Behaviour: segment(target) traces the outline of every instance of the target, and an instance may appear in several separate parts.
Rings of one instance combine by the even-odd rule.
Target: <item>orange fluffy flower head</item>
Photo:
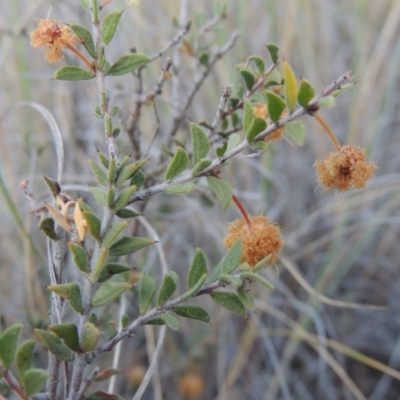
[[[65,47],[74,47],[79,43],[79,39],[71,30],[68,26],[61,24],[49,19],[40,20],[36,29],[30,33],[30,38],[31,44],[34,48],[45,47],[45,60],[50,63],[53,63],[63,58],[63,51]]]
[[[365,150],[355,147],[344,145],[338,151],[329,153],[327,157],[322,161],[316,161],[315,165],[318,180],[323,187],[327,189],[334,188],[340,191],[346,191],[354,188],[356,189],[365,187],[367,180],[372,177],[377,167],[376,164],[365,161]]]
[[[271,256],[269,264],[274,264],[277,260],[284,243],[281,234],[279,226],[272,223],[267,217],[262,215],[250,218],[251,229],[243,218],[237,220],[229,224],[226,236],[223,241],[224,247],[230,249],[239,237],[242,241],[243,247],[241,262],[247,262],[250,266],[254,266],[260,261],[269,255]]]

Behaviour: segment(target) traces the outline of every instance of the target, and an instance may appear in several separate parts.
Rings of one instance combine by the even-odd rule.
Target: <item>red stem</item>
[[[247,212],[242,204],[239,200],[234,194],[232,198],[235,203],[239,209],[249,228],[250,229],[252,229],[252,225],[249,217],[247,213]]]

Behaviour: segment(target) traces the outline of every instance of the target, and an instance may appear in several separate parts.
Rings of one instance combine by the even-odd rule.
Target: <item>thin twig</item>
[[[211,137],[215,132],[215,130],[219,124],[223,121],[225,108],[230,97],[232,92],[232,87],[230,86],[226,86],[228,87],[223,88],[221,97],[219,102],[218,107],[216,114],[212,123],[208,128],[208,137]]]
[[[156,185],[145,189],[138,192],[129,200],[128,205],[138,201],[142,201],[156,194],[163,192],[171,185],[176,185],[188,182],[203,176],[208,176],[212,174],[217,170],[224,166],[228,160],[247,149],[251,147],[251,145],[247,140],[243,140],[240,144],[220,158],[216,158],[209,167],[201,171],[198,175],[194,176],[189,172],[173,180]],[[263,131],[253,140],[254,142],[263,140],[266,137],[289,122],[309,113],[309,108],[314,109],[312,108],[318,107],[318,101],[322,98],[328,96],[349,80],[349,75],[346,73],[337,79],[310,102],[307,108],[301,107],[278,122],[269,126]]]
[[[189,89],[188,94],[182,105],[179,106],[179,112],[175,117],[171,128],[167,136],[169,138],[174,136],[179,126],[185,118],[187,111],[190,106],[195,95],[198,91],[209,74],[213,69],[215,63],[223,57],[234,45],[239,36],[238,32],[234,32],[224,46],[216,51],[211,58],[207,66],[204,70],[197,78],[193,84],[191,89]]]

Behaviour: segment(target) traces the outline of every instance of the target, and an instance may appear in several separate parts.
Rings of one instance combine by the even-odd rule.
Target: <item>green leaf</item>
[[[115,194],[115,190],[113,187],[109,187],[106,194],[106,204],[107,208],[112,208],[114,204]]]
[[[265,45],[267,49],[268,50],[273,64],[277,64],[279,59],[278,55],[279,51],[279,47],[276,44],[268,42],[269,43],[265,43]]]
[[[243,130],[246,134],[248,132],[254,118],[254,113],[252,105],[249,99],[244,100],[244,107],[243,120],[242,124],[243,126]]]
[[[132,271],[132,268],[121,264],[115,263],[109,263],[104,266],[97,281],[97,282],[102,283],[106,281],[112,277],[114,275],[126,272]]]
[[[126,165],[120,168],[117,173],[116,186],[120,185],[135,175],[148,161],[148,159],[143,159],[139,161],[128,165]],[[130,185],[131,187],[132,185],[132,181]]]
[[[102,207],[106,206],[106,196],[104,190],[97,187],[87,187],[94,198],[97,204]]]
[[[265,153],[268,149],[269,148],[269,144],[264,141],[258,141],[253,143],[252,144],[252,148],[257,150],[261,152],[261,154]]]
[[[195,284],[191,289],[182,295],[182,299],[185,301],[192,297],[196,295],[203,286],[206,280],[208,274],[204,273]]]
[[[225,308],[239,315],[245,319],[247,315],[246,310],[242,302],[239,298],[235,293],[223,292],[214,292],[209,295],[213,301]]]
[[[16,348],[20,332],[22,328],[22,324],[14,324],[3,331],[0,337],[0,358],[1,362],[5,369],[9,369],[13,363],[15,358]]]
[[[177,318],[176,318],[172,315],[168,313],[165,313],[161,315],[161,317],[165,322],[168,327],[172,330],[176,331],[179,330],[179,322]]]
[[[94,265],[90,273],[89,280],[93,283],[97,282],[100,275],[102,271],[109,253],[109,249],[107,248],[103,248],[98,255],[98,256],[95,261]]]
[[[34,349],[36,342],[32,339],[31,339],[24,342],[19,348],[16,355],[16,366],[18,373],[19,377],[22,378],[26,370],[30,369],[31,367],[34,355]]]
[[[142,171],[139,170],[139,171],[134,174],[131,179],[130,184],[130,185],[134,185],[139,189],[142,187],[146,179],[145,176]]]
[[[188,182],[184,183],[175,185],[168,185],[166,189],[166,192],[170,194],[174,194],[176,195],[183,194],[187,194],[192,192],[195,188],[195,184],[192,182]]]
[[[130,198],[137,189],[138,188],[134,185],[125,188],[120,192],[115,203],[114,210],[118,211],[123,208],[127,205]]]
[[[164,275],[164,278],[160,288],[159,291],[157,299],[157,306],[160,307],[166,303],[171,297],[176,290],[178,284],[177,280],[178,278],[176,274],[176,273],[172,272],[172,271],[168,273]]]
[[[207,285],[214,282],[219,279],[219,277],[222,273],[229,274],[239,265],[242,254],[242,242],[240,237],[229,250],[226,254],[211,273],[205,282]]]
[[[90,9],[91,5],[91,4],[90,0],[80,0],[80,3],[83,9],[87,11]]]
[[[208,159],[201,159],[194,167],[191,173],[192,176],[196,176],[197,175],[202,171],[207,168],[212,164],[212,160]]]
[[[93,160],[89,159],[88,161],[91,169],[97,181],[103,186],[108,187],[109,185],[108,178],[106,174],[102,168]]]
[[[194,123],[189,123],[190,127],[192,143],[193,151],[193,165],[197,164],[200,160],[205,158],[210,148],[210,142],[207,136],[203,130],[200,126]]]
[[[267,124],[265,120],[261,118],[254,118],[252,123],[246,136],[247,141],[250,142],[259,134],[267,128]]]
[[[249,91],[253,88],[255,82],[255,78],[252,70],[249,68],[241,66],[238,66],[237,68],[242,76],[245,82],[246,86]]]
[[[154,240],[142,237],[132,237],[124,236],[110,247],[109,257],[113,257],[125,255],[132,253],[152,244],[157,243]]]
[[[295,108],[296,104],[298,90],[298,86],[296,78],[294,73],[289,63],[285,60],[283,61],[284,77],[284,89],[285,99],[289,112],[293,112]]]
[[[208,323],[210,322],[210,317],[207,311],[202,308],[203,307],[188,305],[184,305],[182,306],[176,306],[172,308],[172,311],[181,317],[193,319]]]
[[[63,361],[72,361],[73,357],[73,353],[71,351],[62,341],[56,334],[40,329],[33,329],[42,344],[53,354],[59,359]]]
[[[244,285],[238,288],[237,288],[236,292],[239,298],[246,307],[252,311],[254,311],[254,297],[251,292],[246,290],[246,289]]]
[[[256,55],[254,55],[249,58],[249,61],[253,61],[260,75],[262,75],[265,71],[265,66],[264,62],[262,58]]]
[[[188,275],[187,284],[188,289],[192,289],[202,277],[204,273],[207,274],[207,262],[205,256],[203,252],[200,248],[196,248],[194,257],[190,267]]]
[[[231,134],[229,137],[227,145],[227,152],[231,151],[233,149],[240,143],[241,139],[239,135],[234,133],[235,134]]]
[[[94,43],[93,38],[89,30],[88,30],[84,27],[78,24],[69,24],[69,26],[74,32],[76,34],[87,51],[92,57],[96,59],[97,55]]]
[[[131,289],[132,285],[124,282],[119,282],[107,281],[103,283],[94,295],[92,301],[92,307],[99,307],[111,302],[117,298],[123,293],[128,290]]]
[[[281,97],[274,93],[270,91],[266,91],[267,100],[268,102],[267,106],[268,110],[268,115],[271,120],[275,123],[277,123],[286,107],[286,103],[285,102]]]
[[[228,208],[232,200],[233,192],[232,186],[227,182],[213,176],[209,176],[207,179],[208,184],[210,188],[216,196],[220,203],[223,209]]]
[[[147,275],[143,275],[140,282],[139,291],[139,310],[141,315],[145,314],[150,304],[155,292],[155,283],[153,278]]]
[[[335,107],[335,102],[336,104],[335,97],[331,96],[326,96],[328,97],[324,97],[318,100],[317,105],[318,103],[318,106],[330,109]]]
[[[85,272],[83,273],[89,272],[89,262],[87,254],[85,249],[81,246],[77,244],[72,242],[68,242],[68,246],[72,256],[73,261],[75,265],[80,271]]]
[[[80,208],[83,211],[94,213],[93,209],[86,203],[81,199],[83,198],[79,198],[77,201]]]
[[[81,343],[81,348],[83,353],[89,352],[94,350],[97,345],[100,336],[100,332],[98,328],[92,323],[90,322],[86,322],[83,329]]]
[[[232,285],[236,288],[237,288],[243,285],[243,281],[239,278],[234,277],[231,275],[222,273],[219,277],[219,281],[223,283]]]
[[[101,151],[97,149],[97,154],[99,158],[99,160],[104,167],[108,170],[109,169],[110,161]],[[101,109],[100,112],[101,114]]]
[[[23,382],[24,392],[25,396],[29,397],[39,392],[45,383],[49,375],[46,370],[35,368],[27,370],[24,374],[23,378]]]
[[[106,75],[113,76],[118,76],[126,74],[132,72],[137,69],[147,64],[151,59],[147,56],[139,54],[131,54],[123,56],[119,59],[110,67],[106,73]]]
[[[85,220],[86,220],[88,230],[90,234],[95,240],[99,240],[101,236],[101,222],[99,218],[94,214],[86,211],[83,211],[83,215]]]
[[[6,394],[10,389],[10,387],[5,382],[1,381],[0,382],[0,394]]]
[[[106,16],[103,22],[102,26],[101,39],[106,45],[110,43],[115,33],[120,19],[123,11],[119,10],[111,13]]]
[[[75,352],[80,352],[80,350],[78,330],[75,324],[69,323],[64,323],[60,324],[51,325],[47,328],[61,339],[63,339],[66,346]]]
[[[171,162],[168,167],[166,173],[166,178],[168,181],[171,180],[181,173],[186,170],[189,164],[189,160],[187,152],[181,147],[178,147]]]
[[[303,146],[305,139],[305,129],[304,122],[300,120],[296,120],[298,121],[292,121],[285,124],[285,134],[289,137],[293,139],[299,146]]]
[[[63,66],[56,70],[53,76],[54,79],[59,80],[76,81],[87,80],[91,79],[96,75],[91,71],[85,70],[78,67],[76,66],[71,65],[67,66]]]
[[[275,289],[274,288],[274,285],[267,280],[267,279],[260,275],[252,272],[242,272],[240,275],[243,279],[247,279],[258,282],[265,286],[267,288],[271,290]]]
[[[134,218],[140,216],[141,214],[130,209],[126,208],[119,210],[116,213],[116,214],[119,218],[126,219]]]
[[[220,146],[216,148],[215,153],[216,151],[216,155],[220,158],[224,155],[227,149],[228,142],[225,139]],[[240,138],[239,139],[240,141]]]
[[[111,157],[110,162],[109,160],[108,175],[108,182],[110,185],[114,182],[116,171],[116,164],[115,157]]]
[[[105,248],[110,247],[114,242],[119,234],[125,229],[129,222],[127,221],[116,221],[110,228],[104,238],[102,242],[102,247]]]
[[[331,96],[333,96],[335,98],[348,90],[354,87],[354,83],[350,83],[343,85],[338,89],[332,92]]]
[[[152,325],[161,326],[166,324],[164,319],[160,317],[155,317],[144,323],[146,325]]]
[[[39,229],[43,231],[50,239],[55,240],[57,239],[57,235],[55,231],[55,223],[52,217],[45,217],[40,220],[39,225]]]
[[[79,313],[82,313],[83,310],[81,293],[78,284],[72,283],[67,283],[65,284],[53,285],[47,286],[47,289],[55,293],[59,296],[67,300],[71,307],[72,308]]]
[[[299,105],[305,108],[306,108],[315,95],[315,90],[311,83],[309,82],[305,79],[301,79],[299,90],[297,96],[297,101]]]

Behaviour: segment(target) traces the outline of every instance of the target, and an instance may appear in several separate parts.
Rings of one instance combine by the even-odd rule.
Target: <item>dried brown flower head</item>
[[[204,390],[204,382],[201,376],[195,373],[189,372],[180,380],[179,385],[179,390],[182,397],[189,400],[198,398]]]
[[[327,157],[322,161],[316,161],[314,165],[317,171],[317,176],[318,180],[323,187],[327,189],[334,188],[343,191],[349,190],[353,188],[362,188],[366,186],[366,181],[372,177],[377,167],[376,164],[365,161],[365,150],[355,147],[344,145],[338,151],[329,153]]]
[[[65,47],[70,48],[76,46],[79,42],[78,37],[73,33],[69,27],[48,19],[42,19],[35,30],[30,33],[30,38],[31,44],[34,48],[45,47],[45,60],[50,63],[53,63],[63,58],[63,51]]]
[[[243,218],[237,220],[229,224],[227,234],[222,242],[227,249],[231,248],[238,238],[241,238],[243,245],[243,249],[241,262],[247,262],[250,266],[254,266],[260,261],[269,255],[272,255],[268,264],[273,264],[277,261],[278,255],[282,248],[284,243],[281,234],[279,226],[272,223],[267,217],[262,215],[255,217],[251,217],[250,220],[252,226],[251,230]]]

